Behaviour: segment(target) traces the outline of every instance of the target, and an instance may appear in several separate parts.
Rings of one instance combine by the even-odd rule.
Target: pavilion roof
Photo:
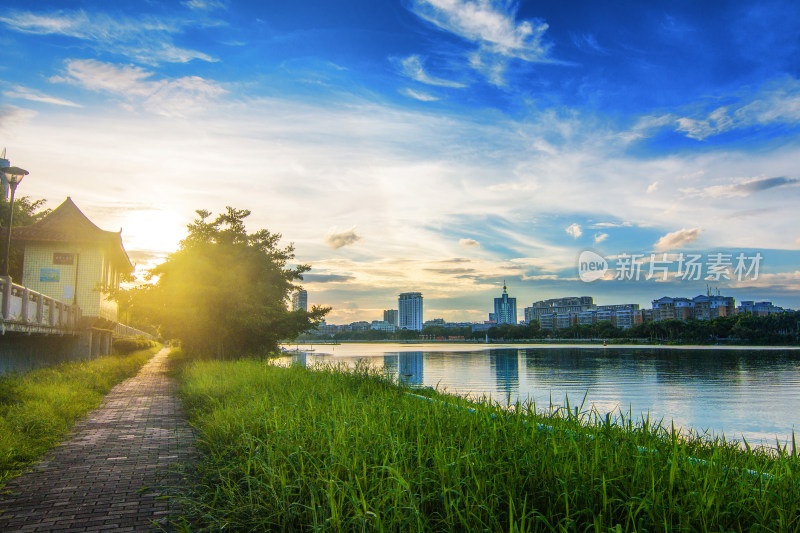
[[[31,225],[12,228],[12,242],[48,242],[97,244],[104,246],[112,252],[113,258],[125,268],[132,272],[133,267],[122,243],[121,232],[106,231],[101,229],[88,219],[68,196],[65,201],[54,210],[37,222]]]

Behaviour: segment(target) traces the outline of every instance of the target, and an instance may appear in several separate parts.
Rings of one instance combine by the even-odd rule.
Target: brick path
[[[165,489],[178,486],[183,480],[176,463],[188,464],[194,456],[192,431],[185,418],[175,393],[176,385],[165,375],[168,349],[164,349],[154,356],[136,375],[113,388],[102,405],[77,424],[68,440],[57,447],[29,472],[10,481],[0,496],[0,532],[19,531],[145,531],[169,527],[165,520],[171,510],[169,499],[160,496]]]

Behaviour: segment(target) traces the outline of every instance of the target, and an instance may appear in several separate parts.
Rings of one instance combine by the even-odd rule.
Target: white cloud
[[[463,88],[467,86],[463,83],[444,79],[431,76],[425,71],[422,59],[417,55],[412,55],[403,59],[399,60],[401,71],[404,75],[419,82],[429,85],[454,88]]]
[[[575,239],[579,238],[582,234],[581,226],[576,223],[574,223],[565,229],[565,230],[567,234],[571,235]]]
[[[778,187],[793,186],[800,184],[800,179],[781,176],[782,177],[760,178],[747,178],[734,180],[733,182],[725,185],[715,185],[706,187],[702,189],[692,188],[684,188],[680,189],[681,193],[688,197],[709,198],[715,198],[724,197],[728,198],[741,197],[747,197],[755,193]]]
[[[688,244],[695,242],[698,238],[703,229],[699,227],[691,228],[692,229],[683,228],[674,232],[668,233],[660,238],[654,245],[655,251],[666,251],[680,248]]]
[[[0,106],[0,131],[7,133],[17,130],[36,116],[36,112],[31,110],[8,105]]]
[[[534,190],[538,188],[535,184],[527,183],[501,183],[487,187],[488,190],[497,192],[518,191],[530,191]]]
[[[355,231],[355,227],[353,227],[343,232],[335,232],[330,233],[326,236],[325,240],[331,249],[338,249],[353,244],[362,239],[362,237]]]
[[[11,89],[3,92],[6,97],[23,99],[31,101],[70,107],[82,107],[78,104],[68,100],[51,96],[20,86],[16,86]]]
[[[470,238],[463,238],[459,240],[459,244],[460,246],[469,248],[470,247],[476,247],[480,246],[480,244],[477,240]]]
[[[633,225],[631,222],[627,221],[617,223],[613,222],[604,222],[596,223],[591,226],[594,229],[605,228],[628,227],[632,227]]]
[[[144,64],[173,63],[184,63],[197,59],[204,61],[216,61],[213,57],[201,52],[176,46],[171,39],[173,34],[181,33],[188,22],[174,19],[167,19],[144,15],[136,17],[114,17],[101,13],[88,13],[82,10],[72,11],[60,10],[48,13],[35,13],[28,11],[11,11],[0,17],[0,21],[19,32],[43,35],[62,35],[89,42],[105,53],[111,52],[121,54]]]
[[[796,125],[800,122],[800,80],[790,78],[778,82],[772,81],[761,87],[758,92],[741,98],[738,103],[716,108],[705,116],[695,117],[681,117],[676,120],[676,130],[685,133],[687,137],[700,140],[732,130],[779,123]]]
[[[609,236],[609,234],[599,232],[595,234],[594,239],[594,243],[597,244],[604,242]]]
[[[227,92],[214,82],[196,76],[168,79],[153,79],[153,73],[136,66],[122,66],[91,60],[69,60],[62,75],[51,78],[50,82],[62,82],[80,86],[93,91],[109,93],[123,100],[129,108],[142,108],[150,112],[166,116],[181,116],[202,112],[202,105]]]
[[[191,9],[196,10],[205,11],[222,8],[226,8],[225,2],[218,0],[188,0],[181,3]]]
[[[404,88],[401,92],[407,96],[416,99],[420,101],[427,102],[438,101],[439,98],[429,94],[414,90],[410,88]]]
[[[504,6],[495,4],[485,0],[416,0],[413,6],[414,12],[418,15],[441,29],[478,44],[486,50],[508,57],[514,57],[533,62],[549,62],[548,54],[550,45],[542,41],[548,25],[540,19],[516,21],[517,4],[508,3]]]
[[[658,189],[659,185],[659,181],[653,181],[648,187],[646,192],[648,193],[652,193],[656,191]]]
[[[555,62],[549,55],[551,44],[543,40],[549,24],[540,19],[516,21],[518,4],[509,2],[495,3],[485,0],[415,0],[411,8],[415,14],[442,30],[454,34],[478,47],[467,55],[470,66],[481,73],[492,83],[499,86],[504,85],[503,75],[509,60],[514,58],[529,62]]]

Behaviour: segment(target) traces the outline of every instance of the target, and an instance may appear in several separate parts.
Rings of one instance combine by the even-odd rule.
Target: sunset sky
[[[154,264],[176,247],[196,209],[222,210],[226,205],[252,210],[248,229],[268,228],[295,244],[298,261],[314,266],[305,281],[310,303],[334,306],[328,323],[381,319],[383,309],[396,308],[398,292],[421,291],[425,297],[425,319],[484,320],[506,280],[521,309],[537,299],[590,294],[600,304],[649,302],[662,296],[697,296],[709,284],[738,299],[770,300],[784,307],[800,307],[800,9],[799,2],[521,2],[452,0],[249,2],[215,0],[94,2],[5,0],[0,15],[0,139],[12,164],[30,171],[17,192],[56,207],[68,196],[103,230],[123,230],[124,245],[139,268]],[[613,280],[613,273],[589,284],[578,280],[577,258],[586,249],[613,260],[622,254],[728,254],[763,255],[758,280]]]

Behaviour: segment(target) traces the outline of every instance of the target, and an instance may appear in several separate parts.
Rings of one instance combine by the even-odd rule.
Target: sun
[[[123,223],[123,239],[126,249],[133,255],[145,256],[149,253],[162,256],[177,250],[180,241],[186,234],[186,226],[187,222],[175,213],[168,210],[151,209],[134,211],[127,215]]]

